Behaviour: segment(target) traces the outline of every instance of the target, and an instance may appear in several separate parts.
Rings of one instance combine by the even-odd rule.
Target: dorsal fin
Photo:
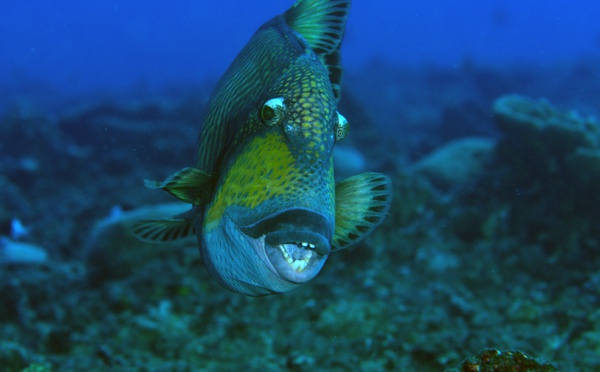
[[[321,57],[321,59],[328,72],[332,89],[336,102],[339,102],[341,95],[341,83],[343,70],[340,64],[340,53],[339,48],[332,53]]]
[[[289,26],[302,35],[321,60],[328,71],[332,88],[335,97],[338,102],[341,95],[341,86],[342,70],[340,64],[340,47],[345,31],[346,21],[349,11],[351,0],[298,0],[283,16]]]
[[[284,13],[284,17],[288,25],[303,36],[311,47],[317,54],[322,55],[330,54],[338,49],[344,35],[345,27],[351,0],[297,0],[291,8]]]

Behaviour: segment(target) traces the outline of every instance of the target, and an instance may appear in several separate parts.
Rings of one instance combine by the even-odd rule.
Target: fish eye
[[[344,139],[346,136],[349,129],[349,127],[347,119],[342,115],[338,112],[337,113],[337,117],[338,121],[334,128],[336,141],[340,141]]]
[[[269,126],[272,126],[280,122],[283,116],[285,107],[284,100],[281,96],[277,98],[274,98],[267,101],[265,103],[261,109],[260,114],[261,119]]]

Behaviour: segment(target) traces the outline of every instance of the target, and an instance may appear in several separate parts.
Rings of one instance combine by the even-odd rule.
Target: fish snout
[[[305,209],[289,209],[268,216],[252,226],[242,229],[247,235],[256,237],[264,236],[264,250],[269,261],[276,273],[288,281],[299,283],[305,282],[317,275],[327,258],[331,250],[331,241],[333,233],[333,222],[326,216],[317,212]]]

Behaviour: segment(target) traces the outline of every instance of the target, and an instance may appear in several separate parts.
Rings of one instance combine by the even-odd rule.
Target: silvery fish
[[[350,4],[350,0],[298,0],[283,15],[277,16],[260,27],[223,75],[213,93],[204,119],[195,166],[181,169],[163,182],[145,181],[147,187],[164,190],[183,201],[192,204],[191,212],[162,220],[145,220],[133,225],[133,232],[139,239],[154,241],[170,241],[196,234],[205,266],[213,277],[226,288],[246,295],[257,296],[287,292],[314,278],[332,252],[341,250],[363,239],[386,217],[391,201],[391,182],[387,176],[377,173],[363,173],[335,183],[332,155],[335,144],[346,137],[349,122],[337,111],[341,88],[340,48]]]

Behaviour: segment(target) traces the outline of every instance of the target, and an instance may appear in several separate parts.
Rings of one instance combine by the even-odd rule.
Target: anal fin
[[[389,210],[392,198],[391,181],[387,176],[380,173],[368,172],[353,176],[345,180],[336,183],[336,221],[332,247],[333,251],[344,249],[361,240],[383,221]]]

